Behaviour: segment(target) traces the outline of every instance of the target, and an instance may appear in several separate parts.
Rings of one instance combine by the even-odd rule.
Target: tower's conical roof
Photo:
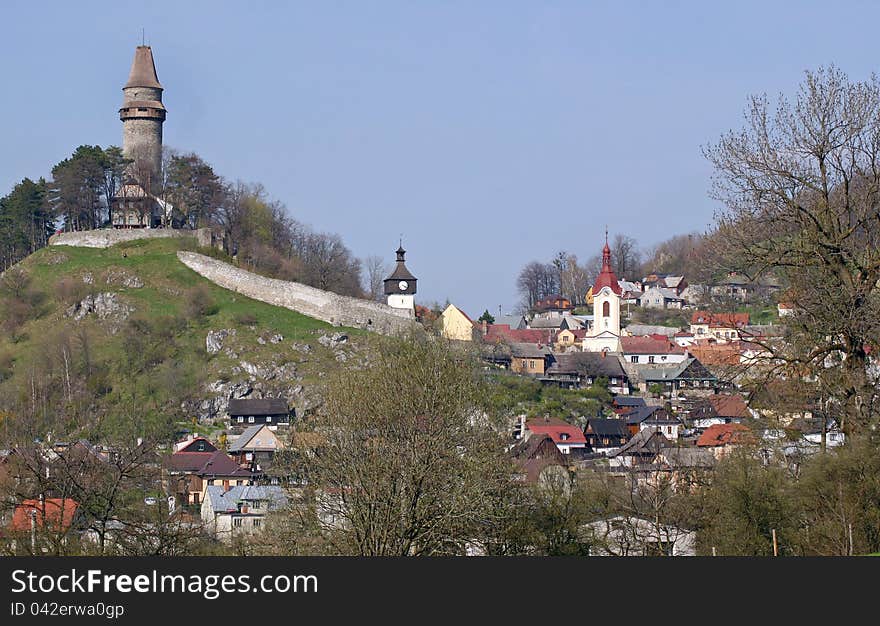
[[[608,286],[616,295],[621,295],[622,291],[617,278],[611,266],[611,252],[608,244],[606,231],[606,238],[605,245],[603,249],[603,257],[602,268],[592,289],[592,294],[595,296],[603,287]]]
[[[152,53],[150,46],[137,46],[129,77],[129,78],[124,88],[135,87],[146,87],[163,89],[158,80]]]

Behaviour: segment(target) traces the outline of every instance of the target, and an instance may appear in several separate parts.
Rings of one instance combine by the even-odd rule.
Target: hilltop
[[[198,248],[194,238],[128,241],[105,249],[53,246],[42,248],[5,273],[0,284],[0,303],[4,333],[0,340],[0,411],[21,418],[38,432],[77,430],[169,431],[187,424],[205,431],[217,417],[222,419],[229,397],[284,397],[303,414],[316,402],[308,391],[327,369],[349,359],[359,343],[368,340],[364,331],[337,327],[289,310],[259,302],[219,287],[189,269],[176,258],[180,250],[211,252]]]

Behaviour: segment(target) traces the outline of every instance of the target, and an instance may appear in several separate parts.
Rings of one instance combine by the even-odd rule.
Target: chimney
[[[483,336],[486,336],[488,333],[488,322],[484,319],[481,324],[481,331]]]
[[[230,481],[228,480],[224,480],[223,483],[223,488],[224,492],[228,492],[230,489]]]

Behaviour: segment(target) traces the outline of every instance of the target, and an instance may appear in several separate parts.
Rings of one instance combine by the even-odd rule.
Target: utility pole
[[[778,556],[778,548],[776,531],[777,530],[773,529],[771,531],[772,535],[773,549],[773,555],[774,557]]]

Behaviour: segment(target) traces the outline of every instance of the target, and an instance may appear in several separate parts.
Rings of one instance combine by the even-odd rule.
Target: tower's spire
[[[128,80],[124,88],[135,87],[145,87],[163,89],[158,80],[152,53],[150,46],[142,45],[137,47]]]

